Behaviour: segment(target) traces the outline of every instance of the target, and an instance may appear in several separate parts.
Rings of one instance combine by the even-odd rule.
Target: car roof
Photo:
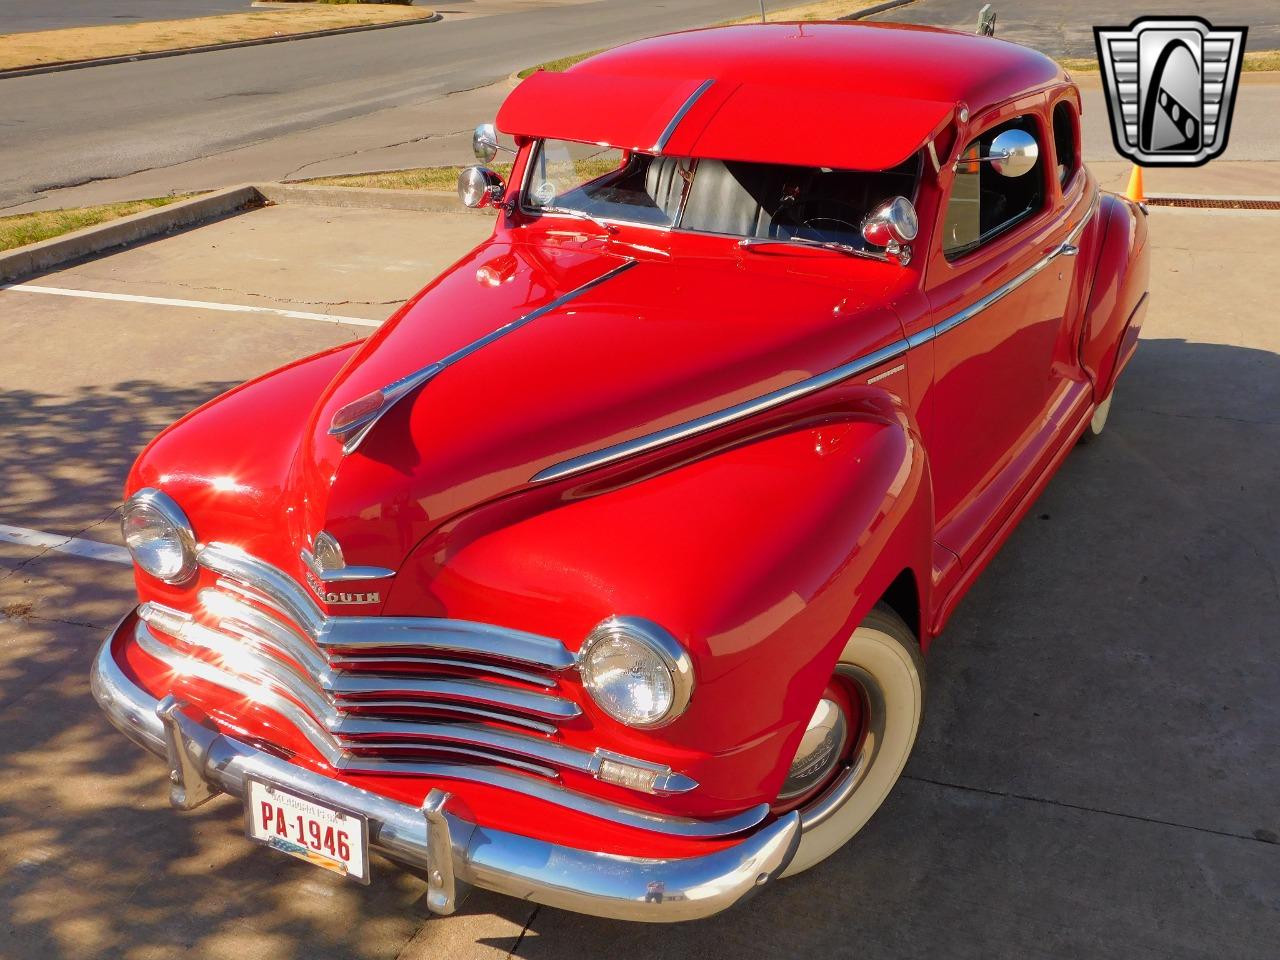
[[[866,169],[886,169],[906,160],[951,120],[962,104],[974,115],[986,107],[1066,80],[1057,64],[1037,51],[1006,41],[941,29],[899,24],[789,22],[707,28],[636,41],[587,58],[562,73],[536,72],[512,92],[498,116],[498,126],[509,134],[585,141],[672,155]]]

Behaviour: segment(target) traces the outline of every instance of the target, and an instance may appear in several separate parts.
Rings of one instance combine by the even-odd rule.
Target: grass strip
[[[309,186],[357,187],[382,189],[451,192],[456,189],[458,177],[464,166],[431,167],[361,174],[322,177],[301,182]],[[492,164],[492,169],[508,180],[513,167],[510,163]]]
[[[424,19],[434,15],[430,9],[402,5],[353,3],[338,5],[307,5],[306,10],[282,3],[282,9],[199,18],[83,27],[0,35],[0,71],[67,62],[189,49],[208,45],[359,26]]]
[[[78,208],[36,212],[0,217],[0,252],[49,239],[77,230],[186,199],[196,194],[186,194]]]

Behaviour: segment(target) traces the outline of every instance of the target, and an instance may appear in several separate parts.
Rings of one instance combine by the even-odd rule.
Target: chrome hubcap
[[[848,721],[840,705],[831,699],[822,698],[809,722],[779,795],[779,800],[794,799],[814,789],[828,778],[839,762],[846,736]]]

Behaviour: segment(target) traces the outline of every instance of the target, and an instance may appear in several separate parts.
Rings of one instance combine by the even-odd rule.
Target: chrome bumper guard
[[[371,846],[391,859],[424,871],[428,880],[428,905],[433,912],[450,915],[471,885],[575,912],[631,921],[667,922],[697,919],[721,912],[782,873],[794,854],[800,838],[800,818],[794,811],[756,830],[736,844],[702,856],[676,859],[633,858],[568,847],[482,826],[470,820],[450,793],[434,788],[418,808],[321,775],[222,734],[184,712],[183,705],[170,696],[159,701],[133,683],[116,664],[109,636],[95,660],[91,680],[94,696],[115,727],[139,745],[169,760],[172,805],[189,810],[220,792],[242,797],[247,777],[257,777],[369,817]]]

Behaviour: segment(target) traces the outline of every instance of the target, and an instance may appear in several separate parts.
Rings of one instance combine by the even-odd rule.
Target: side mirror
[[[477,126],[473,133],[472,143],[474,156],[483,163],[491,162],[496,156],[500,148],[498,143],[496,127],[491,123],[485,123]]]
[[[469,166],[460,173],[457,188],[459,198],[465,206],[472,208],[481,208],[501,201],[506,189],[505,182],[495,171],[482,166]]]
[[[1020,177],[1029,172],[1035,165],[1038,159],[1038,144],[1034,137],[1025,131],[1017,129],[1011,129],[998,134],[991,143],[989,155],[980,159],[991,163],[993,170],[999,175],[1010,178]]]
[[[884,247],[889,255],[897,258],[904,267],[911,259],[910,243],[918,234],[918,215],[912,203],[906,197],[898,196],[882,203],[863,219],[861,226],[861,233],[864,240],[873,246]]]

